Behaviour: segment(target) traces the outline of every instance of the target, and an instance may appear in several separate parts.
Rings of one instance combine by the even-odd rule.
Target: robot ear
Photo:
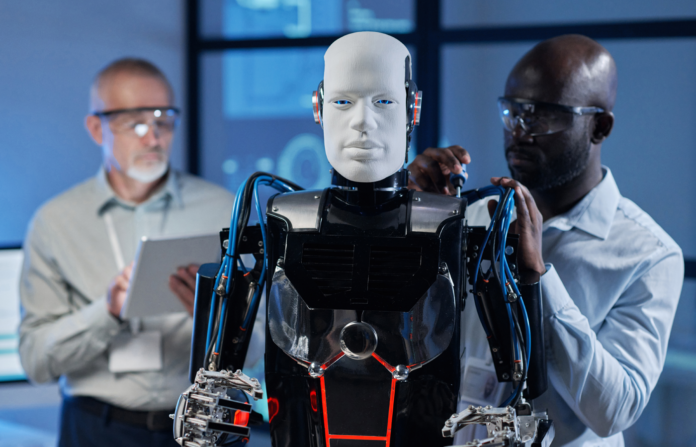
[[[321,125],[321,112],[319,106],[319,98],[318,91],[314,91],[312,96],[313,112],[315,124],[316,123]]]
[[[415,95],[415,100],[413,114],[413,119],[412,126],[416,126],[420,124],[422,105],[422,95],[423,95],[422,91],[418,91]]]
[[[315,123],[319,124],[323,127],[322,117],[323,113],[323,103],[324,97],[323,84],[323,80],[319,83],[317,91],[314,91],[312,96],[313,110],[314,117]]]
[[[416,84],[413,80],[409,79],[405,81],[406,95],[407,131],[407,135],[410,135],[416,125],[420,123],[423,92],[419,90]]]

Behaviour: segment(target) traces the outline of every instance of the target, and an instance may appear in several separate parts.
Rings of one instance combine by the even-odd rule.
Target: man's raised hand
[[[518,268],[523,285],[537,283],[546,270],[542,254],[542,244],[543,218],[529,190],[522,184],[512,179],[505,177],[493,177],[490,182],[495,185],[512,188],[515,192],[514,197],[517,214],[517,219],[510,226],[510,233],[519,233],[518,258]],[[491,201],[488,205],[490,210],[495,208],[495,202]]]
[[[465,149],[458,145],[454,145],[446,148],[429,148],[425,150],[423,154],[417,155],[415,159],[407,168],[410,172],[409,183],[409,189],[414,189],[420,191],[439,193],[450,195],[455,193],[455,189],[449,180],[450,173],[458,174],[462,172],[461,164],[469,164],[471,161],[471,157]]]

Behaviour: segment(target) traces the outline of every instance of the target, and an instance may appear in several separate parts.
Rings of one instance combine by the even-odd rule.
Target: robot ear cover
[[[417,91],[415,98],[414,108],[413,119],[412,125],[415,126],[420,124],[422,105],[422,98],[423,94],[422,91]]]
[[[321,114],[320,110],[319,105],[318,91],[314,91],[312,97],[313,112],[314,118],[315,123],[320,124],[321,124]]]
[[[315,123],[319,124],[323,126],[322,120],[323,110],[323,99],[324,94],[323,89],[323,79],[319,84],[317,90],[313,92],[312,99],[313,111]]]
[[[422,104],[422,91],[419,91],[415,82],[410,79],[406,81],[407,105],[407,133],[409,134],[413,131],[414,127],[420,123]]]

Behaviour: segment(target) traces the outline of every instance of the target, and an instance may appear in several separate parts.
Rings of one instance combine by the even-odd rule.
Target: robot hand
[[[228,395],[228,390],[237,390],[238,394],[246,393],[255,400],[263,398],[263,392],[258,380],[247,376],[239,370],[233,373],[225,370],[217,372],[200,369],[197,373],[194,384],[181,395],[177,404],[175,413],[169,416],[174,420],[173,428],[175,441],[180,445],[186,447],[210,447],[225,442],[230,436],[244,438],[249,436],[249,429],[247,425],[252,404],[230,399]]]
[[[454,414],[451,418],[446,421],[442,431],[444,437],[454,437],[455,433],[468,425],[486,425],[488,437],[463,444],[468,447],[494,446],[515,447],[546,447],[550,445],[554,435],[552,425],[545,412],[532,413],[530,406],[524,405],[520,407],[528,415],[518,415],[515,408],[509,406],[504,408],[494,408],[490,406],[478,407],[471,405],[465,410],[458,414]]]

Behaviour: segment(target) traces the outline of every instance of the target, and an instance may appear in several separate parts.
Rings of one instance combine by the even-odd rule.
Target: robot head
[[[396,39],[385,34],[374,32],[359,32],[344,36],[333,43],[324,55],[325,63],[324,79],[314,97],[315,109],[315,120],[323,126],[327,159],[336,171],[349,180],[364,183],[379,181],[393,174],[403,167],[411,131],[419,121],[421,95],[411,77],[411,57],[406,47]]]

